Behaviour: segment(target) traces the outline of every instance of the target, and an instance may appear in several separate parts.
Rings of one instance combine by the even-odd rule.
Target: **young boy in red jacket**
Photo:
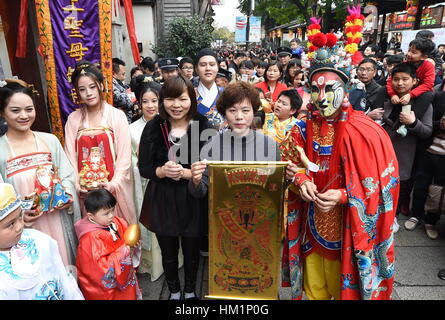
[[[416,69],[416,73],[419,83],[417,86],[408,93],[402,97],[398,96],[392,87],[392,78],[388,77],[386,86],[388,95],[390,97],[393,104],[407,105],[411,99],[417,98],[422,94],[428,91],[433,91],[435,76],[435,66],[431,59],[428,58],[429,53],[435,48],[434,43],[428,39],[416,39],[410,42],[408,52],[406,56],[406,62],[409,62],[415,65]]]
[[[136,275],[136,270],[140,261],[140,242],[134,249],[124,244],[124,234],[127,228],[127,222],[115,215],[116,198],[108,191],[104,189],[97,189],[89,192],[85,200],[86,216],[75,224],[75,228],[79,241],[76,264],[78,273],[79,285],[86,300],[131,300],[142,299]]]

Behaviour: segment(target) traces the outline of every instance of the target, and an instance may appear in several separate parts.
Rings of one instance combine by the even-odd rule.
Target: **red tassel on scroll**
[[[21,0],[20,9],[19,25],[18,32],[18,37],[17,41],[16,54],[15,54],[17,58],[25,58],[26,56],[27,33],[28,25],[28,0]]]
[[[132,52],[135,64],[135,65],[139,65],[140,60],[140,56],[135,32],[135,27],[133,11],[132,6],[132,1],[130,0],[123,0],[124,7],[125,11],[126,21],[129,35]]]

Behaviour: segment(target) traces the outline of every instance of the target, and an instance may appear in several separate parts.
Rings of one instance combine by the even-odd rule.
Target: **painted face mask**
[[[311,99],[313,103],[319,111],[322,116],[326,118],[330,117],[335,114],[340,107],[344,98],[345,94],[344,82],[342,80],[339,75],[333,72],[325,71],[321,71],[313,75],[311,82]]]

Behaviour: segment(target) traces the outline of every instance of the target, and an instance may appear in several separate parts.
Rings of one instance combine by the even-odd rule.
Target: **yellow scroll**
[[[225,299],[278,299],[278,293],[280,281],[281,243],[284,195],[284,185],[286,162],[243,162],[213,161],[208,163],[210,181],[209,186],[209,293],[208,298]]]

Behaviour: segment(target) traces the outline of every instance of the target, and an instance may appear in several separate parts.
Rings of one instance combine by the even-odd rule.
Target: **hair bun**
[[[138,99],[139,101],[140,94],[143,90],[146,87],[151,89],[157,92],[159,92],[161,88],[161,85],[153,80],[153,77],[145,74],[144,75],[140,75],[135,77],[131,79],[130,83],[130,87],[131,91],[133,91]]]
[[[104,78],[99,65],[86,60],[79,61],[76,65],[75,71],[73,73],[71,78],[71,82],[74,84],[81,75],[94,75],[100,83],[103,83]]]

